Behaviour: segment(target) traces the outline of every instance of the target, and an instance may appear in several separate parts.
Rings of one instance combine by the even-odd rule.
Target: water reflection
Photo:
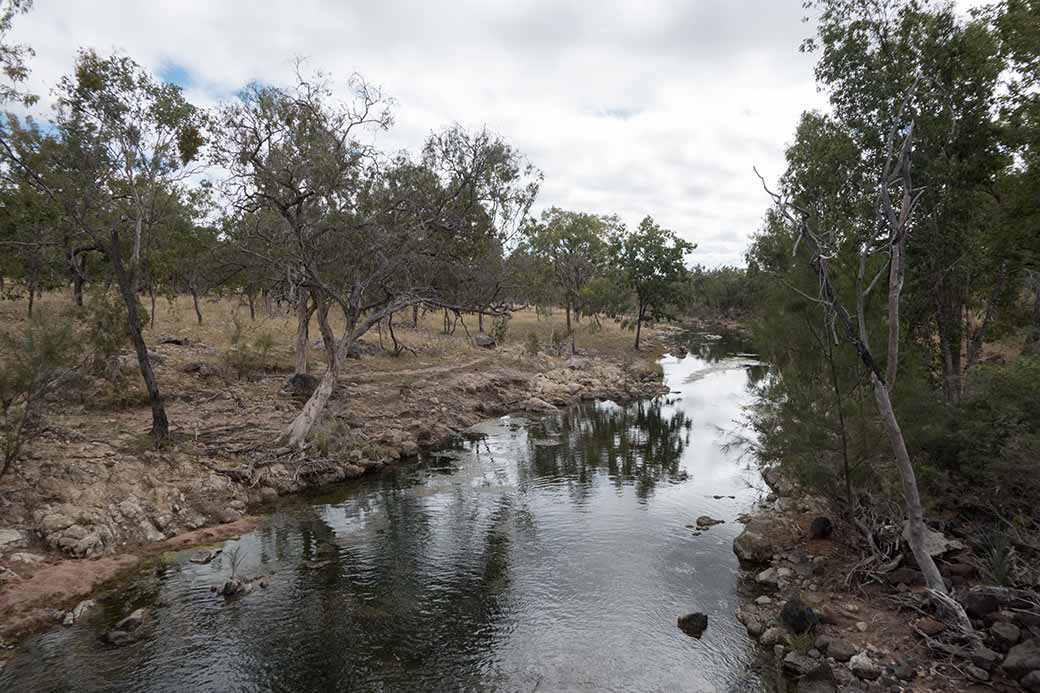
[[[751,500],[750,479],[728,447],[754,376],[749,358],[730,354],[662,361],[673,395],[623,406],[591,402],[547,418],[506,417],[484,423],[419,465],[388,469],[382,476],[338,488],[322,496],[288,501],[256,531],[225,545],[222,559],[203,566],[180,559],[159,572],[139,576],[79,625],[48,632],[24,644],[0,676],[0,690],[95,691],[524,690],[761,691],[745,632],[735,621],[737,565],[730,544],[739,527],[733,520]],[[118,650],[99,643],[98,634],[135,606],[148,606],[151,616],[138,641]],[[236,547],[241,576],[269,575],[270,587],[228,602],[209,591],[229,576]],[[709,614],[710,627],[702,640],[693,640],[676,629],[676,616],[696,609]],[[701,513],[727,521],[697,537],[685,527]]]

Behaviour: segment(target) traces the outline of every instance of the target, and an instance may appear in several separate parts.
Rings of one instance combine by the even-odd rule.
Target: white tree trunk
[[[909,544],[917,563],[921,570],[929,589],[945,594],[946,588],[941,575],[925,545],[926,527],[915,474],[902,433],[894,412],[887,388],[875,374],[871,373],[871,383],[878,410],[884,424],[900,475],[909,525]]]
[[[301,411],[294,419],[285,433],[285,439],[288,445],[297,449],[302,448],[310,432],[320,416],[325,406],[331,397],[337,376],[337,368],[328,368],[319,382],[318,386]]]

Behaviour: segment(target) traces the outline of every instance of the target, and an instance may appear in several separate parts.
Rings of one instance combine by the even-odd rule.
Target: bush
[[[506,340],[508,329],[508,323],[512,315],[506,314],[504,315],[499,315],[494,317],[492,328],[492,334],[498,344],[503,344]]]
[[[74,331],[74,322],[66,315],[57,315],[41,310],[29,319],[22,330],[12,334],[0,333],[0,445],[0,476],[7,472],[18,458],[25,443],[41,431],[37,421],[45,402],[45,397],[77,369],[82,351],[82,341]]]
[[[270,357],[274,347],[274,339],[270,333],[262,333],[249,340],[237,315],[233,315],[231,330],[229,334],[229,347],[222,355],[225,368],[230,375],[239,379],[251,379],[271,368]]]
[[[117,359],[129,343],[129,325],[126,305],[120,296],[111,291],[97,291],[90,296],[82,312],[81,319],[84,329],[85,342],[90,353],[90,365],[93,373],[115,384],[122,384],[124,376]],[[141,329],[148,322],[148,311],[139,303],[138,312]]]
[[[537,333],[532,331],[528,335],[525,346],[525,350],[528,355],[535,356],[539,354],[541,350],[541,345]]]

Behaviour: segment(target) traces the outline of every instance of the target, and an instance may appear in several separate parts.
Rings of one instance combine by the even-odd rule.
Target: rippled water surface
[[[662,361],[673,395],[622,407],[601,401],[545,418],[506,417],[487,421],[421,465],[404,466],[321,497],[285,504],[254,532],[224,545],[221,559],[197,566],[181,555],[163,569],[134,578],[73,627],[53,629],[24,644],[0,676],[0,691],[336,691],[340,690],[667,691],[763,691],[751,667],[753,650],[733,614],[737,604],[737,564],[730,545],[740,527],[734,520],[755,496],[736,441],[749,386],[763,369],[729,345],[714,343],[689,357]],[[137,605],[149,608],[149,618],[132,644],[116,649],[101,643],[98,636]],[[270,575],[270,586],[229,602],[209,590],[229,577],[236,554],[240,576]],[[710,626],[700,641],[677,630],[676,617],[691,611],[707,612]],[[726,521],[697,536],[688,526],[705,513]]]

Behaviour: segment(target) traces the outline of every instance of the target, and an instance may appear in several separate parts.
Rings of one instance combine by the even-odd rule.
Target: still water
[[[730,545],[740,526],[734,519],[752,503],[756,478],[741,455],[742,414],[763,368],[726,342],[705,341],[686,358],[665,357],[662,364],[673,394],[621,407],[609,402],[589,403],[543,419],[512,416],[486,421],[419,465],[403,466],[321,496],[283,504],[254,532],[223,545],[223,555],[208,565],[192,564],[186,552],[159,569],[137,576],[105,599],[76,626],[51,630],[23,644],[0,676],[2,691],[762,691],[765,687],[752,668],[754,650],[733,615],[737,605],[738,567]],[[135,642],[119,649],[103,644],[98,636],[138,605],[150,610]],[[269,586],[231,601],[210,592],[230,575],[233,562],[240,576],[269,576]],[[676,617],[694,610],[709,614],[709,626],[701,640],[690,638],[676,628]],[[688,527],[702,514],[726,521],[698,535]]]

